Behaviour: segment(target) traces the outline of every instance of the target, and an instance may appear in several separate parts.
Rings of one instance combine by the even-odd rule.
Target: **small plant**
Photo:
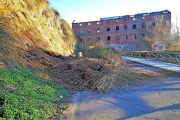
[[[59,95],[63,95],[63,99],[66,100],[67,95],[68,95],[64,88],[50,81],[48,81],[39,77],[35,76],[34,74],[27,70],[21,67],[16,66],[16,70],[9,72],[7,70],[1,69],[0,72],[0,78],[1,82],[0,87],[1,85],[0,103],[2,107],[0,109],[0,118],[7,119],[19,119],[23,120],[32,119],[46,119],[55,112],[54,109],[54,105],[58,103],[62,98],[59,97]]]

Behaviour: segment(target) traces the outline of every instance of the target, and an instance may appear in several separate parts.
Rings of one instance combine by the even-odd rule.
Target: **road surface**
[[[158,80],[148,81],[144,83],[135,86],[131,86],[122,90],[119,86],[116,90],[112,90],[107,94],[99,93],[90,91],[74,92],[69,105],[69,108],[65,111],[63,116],[60,120],[180,120],[180,76],[179,78],[176,76],[171,76],[166,78],[162,80]],[[149,70],[157,72],[161,71],[160,69],[149,67],[139,64],[130,62],[132,64],[126,68],[133,70]]]

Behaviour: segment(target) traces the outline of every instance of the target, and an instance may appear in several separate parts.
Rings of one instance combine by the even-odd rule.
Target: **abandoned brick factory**
[[[145,42],[143,39],[146,35],[143,31],[147,22],[151,22],[155,24],[155,18],[161,18],[164,20],[162,21],[167,21],[171,23],[171,12],[167,10],[162,10],[164,11],[146,13],[142,13],[133,15],[129,15],[110,17],[100,18],[100,21],[81,22],[79,23],[73,22],[72,25],[73,31],[77,37],[83,40],[83,42],[94,42],[103,41],[106,45],[107,46],[122,50],[131,51],[138,51],[147,50],[146,48]],[[158,42],[156,50],[162,50],[166,49],[166,45],[164,40],[158,40]]]

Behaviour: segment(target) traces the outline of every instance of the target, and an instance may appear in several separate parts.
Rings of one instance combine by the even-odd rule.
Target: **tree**
[[[176,15],[176,22],[174,26],[172,28],[172,39],[171,37],[172,41],[171,46],[168,48],[171,50],[180,50],[180,27],[178,25],[178,20]]]
[[[145,23],[145,29],[141,32],[144,34],[143,39],[144,40],[147,42],[147,45],[150,50],[155,49],[157,47],[158,41],[165,41],[167,43],[167,47],[170,44],[171,40],[171,25],[170,21],[166,20],[166,22],[163,18],[159,18],[156,16],[153,22],[149,22]]]

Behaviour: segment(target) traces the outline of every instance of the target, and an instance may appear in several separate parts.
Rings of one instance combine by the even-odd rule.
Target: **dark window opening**
[[[107,30],[108,33],[110,31],[110,27],[108,27]]]
[[[155,22],[153,22],[152,24],[153,28],[155,26]]]
[[[106,22],[109,23],[109,21]]]
[[[146,38],[145,37],[145,34],[142,34],[142,39]]]
[[[91,29],[88,29],[88,34],[92,33],[91,32]]]
[[[128,35],[124,35],[125,39],[128,40]]]
[[[124,27],[124,30],[127,30],[128,28],[126,24]]]
[[[97,32],[98,33],[100,33],[100,29],[98,27]]]
[[[81,28],[79,32],[81,35],[83,31],[82,30]]]
[[[116,31],[119,31],[119,26],[116,26]]]
[[[124,22],[128,21],[126,20],[128,19],[124,19]]]
[[[136,29],[136,24],[134,24],[133,27],[133,29]]]
[[[111,40],[110,36],[108,36],[107,39],[109,42]]]
[[[133,34],[133,38],[136,39],[137,39],[137,38],[136,34]]]
[[[119,41],[120,37],[118,36],[120,35],[116,36],[116,41]]]
[[[100,40],[100,37],[97,37],[97,42],[101,41]]]
[[[142,24],[142,29],[145,29],[145,24]]]

